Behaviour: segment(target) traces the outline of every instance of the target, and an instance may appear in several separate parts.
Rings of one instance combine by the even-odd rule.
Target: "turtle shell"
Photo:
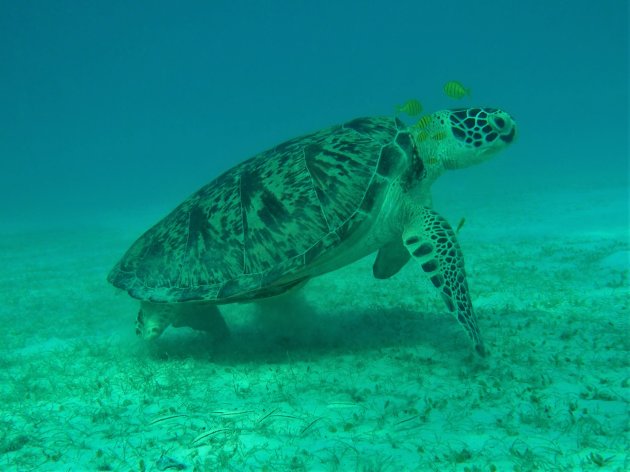
[[[218,303],[261,297],[281,292],[311,276],[308,270],[310,266],[350,237],[361,236],[362,223],[379,209],[391,180],[406,169],[415,150],[410,134],[400,120],[389,118],[361,118],[289,141],[257,155],[226,172],[197,191],[139,238],[110,272],[108,279],[114,286],[127,290],[132,297],[153,302],[212,301]]]

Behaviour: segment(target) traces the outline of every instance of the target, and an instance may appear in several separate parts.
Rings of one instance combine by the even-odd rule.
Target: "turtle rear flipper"
[[[146,302],[142,301],[140,305],[140,309],[137,316],[136,323],[136,334],[146,340],[152,340],[157,339],[172,322],[175,317],[175,309],[173,305],[167,304]]]
[[[189,327],[195,330],[207,332],[214,340],[220,340],[229,336],[228,328],[216,305],[189,302],[189,303],[172,304],[141,302],[141,306],[136,323],[136,334],[147,340],[157,339],[170,324],[174,327]]]
[[[183,327],[189,327],[197,331],[202,331],[207,333],[214,340],[219,341],[229,337],[229,330],[226,323],[217,306],[210,304],[188,303],[183,303],[174,306],[178,309],[172,324],[174,328]]]
[[[453,230],[446,220],[434,211],[428,208],[422,207],[414,219],[410,223],[403,233],[403,243],[411,255],[420,265],[431,281],[433,285],[440,293],[448,308],[465,330],[473,343],[478,354],[485,356],[486,352],[483,344],[471,301],[466,278],[463,256]]]

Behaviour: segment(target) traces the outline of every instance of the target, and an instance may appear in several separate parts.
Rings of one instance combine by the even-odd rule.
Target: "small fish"
[[[421,104],[418,100],[414,99],[407,100],[403,105],[396,106],[396,112],[402,112],[410,116],[416,116],[421,113],[423,109]]]
[[[430,136],[428,132],[425,130],[421,130],[419,133],[417,138],[419,142],[421,142],[426,141],[429,137]]]
[[[466,220],[464,219],[466,218],[462,217],[457,226],[456,231],[455,229],[455,234],[458,234],[460,230],[461,230],[464,225]]]
[[[456,81],[449,81],[444,85],[443,89],[446,95],[451,98],[456,99],[460,99],[467,95],[470,96],[470,92],[471,92],[469,88],[465,88],[460,82]]]
[[[432,120],[431,116],[427,115],[425,115],[419,119],[415,126],[421,129],[424,128],[428,127]]]
[[[437,131],[432,137],[433,140],[438,141],[445,139],[447,137],[447,133],[444,131]]]

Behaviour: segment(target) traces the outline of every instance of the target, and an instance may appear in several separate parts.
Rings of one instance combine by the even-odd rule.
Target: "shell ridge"
[[[308,173],[312,188],[312,190],[319,204],[320,211],[323,218],[329,231],[331,231],[331,225],[327,216],[325,212],[323,203],[318,192],[317,191],[317,187],[314,180],[311,170],[309,168],[308,163],[306,157],[306,149],[304,146],[302,149],[302,158],[304,161],[304,165],[307,172]]]

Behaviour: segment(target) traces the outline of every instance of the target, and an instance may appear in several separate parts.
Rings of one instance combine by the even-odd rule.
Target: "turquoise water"
[[[216,470],[471,470],[628,470],[630,391],[628,289],[628,7],[625,1],[535,2],[283,2],[75,2],[3,3],[0,7],[0,264],[0,320],[0,469],[5,470]],[[486,106],[505,108],[518,122],[519,139],[491,162],[444,175],[433,187],[434,208],[454,225],[466,218],[458,237],[465,255],[472,299],[490,354],[486,359],[475,358],[465,336],[415,264],[409,264],[393,278],[382,281],[371,277],[373,256],[316,279],[290,300],[255,305],[230,305],[222,308],[232,336],[218,344],[189,329],[171,329],[150,345],[134,336],[137,303],[105,282],[108,272],[134,240],[188,195],[239,162],[288,139],[360,116],[393,115],[395,105],[416,97],[428,113],[444,108]],[[453,79],[471,88],[471,96],[456,101],[443,94],[442,86]]]

